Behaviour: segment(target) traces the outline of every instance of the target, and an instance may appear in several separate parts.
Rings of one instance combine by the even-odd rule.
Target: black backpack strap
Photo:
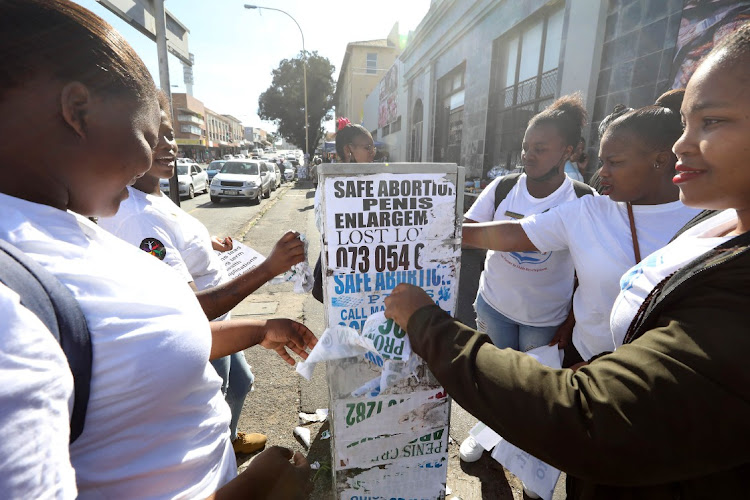
[[[92,365],[92,349],[90,335],[84,316],[71,292],[50,273],[14,246],[0,239],[0,281],[18,294],[22,305],[38,316],[59,342],[65,354],[74,378],[74,404],[71,419],[70,443],[78,438],[83,430],[89,397]]]
[[[586,184],[576,180],[572,180],[574,191],[577,197],[580,198],[587,195],[593,195],[594,191],[592,187]]]
[[[494,210],[493,215],[497,210],[500,203],[505,199],[512,189],[517,183],[521,175],[520,173],[514,173],[503,176],[497,184],[495,188]]]
[[[499,205],[507,196],[518,181],[521,175],[520,172],[503,176],[497,184],[495,190],[495,197],[494,206],[496,212]],[[588,195],[593,195],[594,191],[592,187],[579,181],[572,180],[574,192],[578,198]]]

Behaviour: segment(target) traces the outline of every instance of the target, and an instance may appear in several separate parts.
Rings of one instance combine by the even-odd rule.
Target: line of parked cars
[[[220,203],[222,199],[246,199],[259,203],[263,197],[268,198],[282,183],[294,181],[297,177],[297,167],[299,163],[295,155],[277,156],[273,158],[265,154],[260,158],[247,158],[241,155],[226,155],[221,159],[213,160],[204,168],[191,159],[183,158],[177,159],[177,168],[179,191],[181,197],[194,198],[197,193],[210,193],[210,198],[213,203]],[[164,179],[160,181],[160,189],[165,193],[169,193],[169,179]]]
[[[179,158],[176,166],[177,170],[179,193],[181,197],[194,198],[197,193],[205,193],[209,191],[209,180],[208,173],[202,167],[192,160]],[[160,179],[160,188],[165,194],[169,194],[170,188],[169,183],[169,179]]]

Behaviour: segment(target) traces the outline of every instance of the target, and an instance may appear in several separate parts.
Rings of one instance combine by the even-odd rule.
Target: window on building
[[[377,70],[377,59],[378,53],[367,53],[366,58],[366,72],[369,74],[376,74]]]
[[[564,9],[544,10],[514,31],[494,40],[493,47],[491,85],[487,131],[487,153],[484,167],[485,172],[494,165],[512,169],[520,164],[521,144],[529,119],[554,101],[557,87],[557,73],[560,55]]]
[[[371,131],[371,135],[373,139],[373,141],[377,140],[378,135],[377,130],[376,128],[375,130]]]
[[[390,132],[393,133],[397,132],[401,130],[401,116],[398,116],[396,120],[390,125]]]
[[[410,145],[411,149],[410,158],[412,162],[422,162],[422,145],[423,123],[423,106],[421,98],[416,100],[413,111],[413,123],[411,128],[410,141]]]
[[[181,124],[180,127],[180,131],[184,133],[187,133],[195,135],[201,135],[201,128],[194,125],[186,124]]]
[[[465,92],[465,61],[439,80],[437,85],[438,99],[438,105],[436,121],[435,139],[433,156],[437,162],[452,162],[461,165],[461,149],[463,125],[463,119]]]

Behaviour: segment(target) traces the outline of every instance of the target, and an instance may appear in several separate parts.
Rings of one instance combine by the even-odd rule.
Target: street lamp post
[[[305,138],[305,149],[306,157],[309,158],[309,144],[308,121],[307,83],[306,78],[306,51],[303,31],[297,21],[287,12],[281,9],[247,4],[243,5],[247,9],[263,9],[277,11],[285,14],[296,24],[301,34],[304,59],[303,64],[303,78],[304,100],[304,116]]]

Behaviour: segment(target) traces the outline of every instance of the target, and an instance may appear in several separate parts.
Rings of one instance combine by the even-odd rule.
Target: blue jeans
[[[508,318],[496,310],[484,300],[480,293],[478,294],[474,305],[477,316],[477,330],[487,334],[495,346],[499,348],[509,348],[519,351],[525,352],[537,347],[549,344],[557,330],[558,326],[537,327],[521,324]]]
[[[222,379],[222,392],[231,411],[230,438],[233,442],[237,437],[237,428],[240,415],[246,396],[252,388],[254,380],[254,376],[246,360],[242,351],[211,361],[211,363]]]

